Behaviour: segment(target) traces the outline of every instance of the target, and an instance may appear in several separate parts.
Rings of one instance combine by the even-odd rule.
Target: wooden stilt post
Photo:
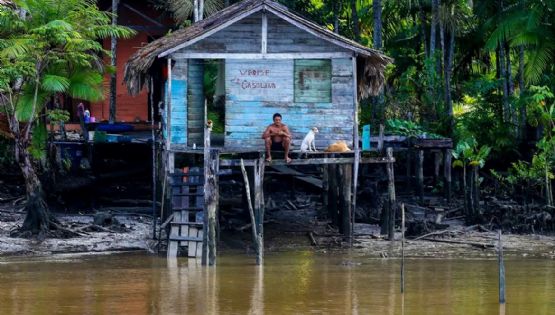
[[[389,221],[388,236],[390,241],[394,240],[395,211],[396,200],[395,191],[394,172],[393,153],[393,148],[388,147],[386,153],[387,151],[387,158],[391,161],[387,163],[388,185],[388,199],[390,207],[389,211]]]
[[[406,178],[407,176],[406,183],[408,189],[408,191],[412,190],[413,182],[412,174],[413,160],[413,152],[411,147],[410,146],[407,148],[406,155]]]
[[[351,247],[354,235],[355,224],[355,220],[357,205],[357,199],[358,181],[358,177],[360,161],[360,149],[355,154],[355,158],[353,166],[352,181],[352,194],[351,199],[352,197],[351,214],[351,226],[350,233],[351,231],[350,238],[350,243]]]
[[[329,217],[333,225],[338,225],[338,210],[337,206],[338,200],[338,196],[337,173],[337,164],[329,164],[328,167],[328,211]]]
[[[377,146],[377,150],[380,156],[383,154],[384,142],[384,126],[385,125],[381,124],[379,126],[379,133]]]
[[[321,170],[322,168],[322,214],[326,213],[329,209],[328,210],[329,200],[329,178],[328,165],[322,165]]]
[[[210,143],[211,125],[205,124],[204,135],[204,228],[203,234],[202,265],[215,265],[217,256],[216,249],[216,209],[219,196],[217,180],[217,174],[219,163],[219,155],[217,150],[212,150]]]
[[[166,174],[174,174],[175,170],[175,153],[168,151],[166,151],[167,155]],[[177,256],[177,252],[179,244],[178,242],[169,242],[168,246],[167,253],[168,258],[173,258]],[[170,176],[166,176],[166,181],[171,181],[165,185],[170,184],[170,195],[169,199],[170,203],[170,209],[172,209],[175,201],[171,193],[172,188],[171,184],[174,179]],[[179,235],[179,231],[180,227],[178,226],[171,226],[170,235]],[[181,222],[181,213],[178,211],[174,213],[173,222]]]
[[[424,188],[424,177],[423,173],[424,155],[424,151],[422,150],[418,150],[417,155],[417,170],[416,168],[417,174],[417,191],[418,197],[420,202],[423,202]]]
[[[451,200],[451,196],[452,192],[451,191],[452,187],[451,182],[451,162],[452,156],[451,149],[446,149],[443,151],[443,155],[444,163],[443,161],[444,171],[444,188],[445,196],[448,202],[452,201]]]
[[[339,186],[340,192],[340,196],[339,201],[340,205],[341,223],[340,221],[341,230],[346,237],[351,237],[352,222],[351,221],[351,199],[352,177],[352,165],[348,164],[343,164],[338,166],[339,170],[340,178]]]
[[[265,164],[265,155],[262,153],[255,165],[254,170],[254,202],[255,222],[257,226],[256,230],[257,244],[258,249],[257,252],[256,264],[260,266],[263,262],[264,252],[263,232],[264,210],[264,204],[263,183]]]

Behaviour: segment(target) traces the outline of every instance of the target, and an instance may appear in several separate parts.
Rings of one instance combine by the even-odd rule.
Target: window
[[[327,59],[322,60],[310,59],[299,59],[294,61],[294,101],[299,103],[306,102],[312,102],[331,103],[331,69],[331,60]]]

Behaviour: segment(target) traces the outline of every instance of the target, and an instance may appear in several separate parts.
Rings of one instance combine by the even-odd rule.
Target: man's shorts
[[[272,140],[271,151],[284,151],[283,143],[281,142],[273,142]]]

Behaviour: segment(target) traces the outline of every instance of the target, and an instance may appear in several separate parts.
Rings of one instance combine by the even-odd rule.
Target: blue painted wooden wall
[[[295,102],[294,67],[294,60],[226,60],[226,98],[225,145],[229,147],[246,147],[261,148],[264,144],[260,137],[266,126],[272,123],[272,115],[277,112],[282,113],[284,123],[288,125],[293,135],[293,142],[298,148],[305,134],[315,125],[320,131],[316,138],[316,146],[322,148],[338,140],[344,140],[351,146],[353,142],[353,128],[354,124],[353,115],[354,107],[352,73],[352,61],[348,59],[333,59],[331,73],[331,102]]]
[[[172,67],[171,80],[171,100],[170,107],[171,113],[169,113],[169,123],[168,127],[170,131],[170,137],[171,143],[180,144],[187,144],[187,65],[187,60],[183,59],[181,60],[176,60],[174,66]]]

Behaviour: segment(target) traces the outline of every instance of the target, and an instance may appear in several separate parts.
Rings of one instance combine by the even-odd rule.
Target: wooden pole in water
[[[393,155],[393,148],[388,147],[386,151],[387,153],[387,157],[390,161],[387,163],[388,185],[388,193],[390,209],[389,210],[389,223],[388,236],[390,241],[394,240],[395,211],[396,198],[395,193],[394,172]]]
[[[418,197],[420,202],[423,202],[424,186],[423,166],[424,158],[424,151],[422,150],[418,150],[417,155],[417,191]]]
[[[502,233],[500,228],[498,231],[498,257],[499,279],[499,303],[501,304],[505,304],[506,300],[505,293],[505,270],[503,258],[503,252],[502,237],[501,239]]]
[[[404,277],[404,252],[405,232],[405,209],[404,204],[405,203],[401,204],[401,212],[402,218],[401,229],[401,293],[404,293],[405,278]]]
[[[243,159],[240,160],[241,165],[241,169],[244,181],[250,218],[251,218],[251,222],[253,239],[254,246],[257,254],[257,265],[259,261],[259,255],[260,251],[258,234],[256,220],[254,212],[253,205],[251,198],[250,187],[247,172],[245,168]]]

